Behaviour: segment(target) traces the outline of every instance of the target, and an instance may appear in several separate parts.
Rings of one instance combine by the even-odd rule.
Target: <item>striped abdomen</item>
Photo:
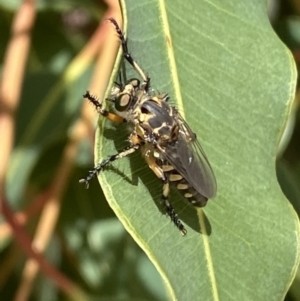
[[[205,206],[207,202],[207,198],[202,195],[193,188],[188,182],[178,171],[174,169],[174,167],[166,162],[162,165],[162,168],[164,172],[168,178],[170,183],[172,183],[191,204],[197,207],[201,207]]]

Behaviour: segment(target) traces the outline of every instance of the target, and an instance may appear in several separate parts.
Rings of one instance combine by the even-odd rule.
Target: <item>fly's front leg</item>
[[[95,107],[98,113],[110,120],[116,123],[120,123],[125,122],[124,118],[121,117],[117,115],[106,110],[102,109],[102,105],[97,98],[89,93],[89,91],[85,91],[87,92],[82,96],[85,98],[89,100]]]
[[[150,84],[150,79],[143,71],[135,61],[131,55],[128,50],[127,41],[121,29],[115,19],[111,18],[107,19],[114,25],[117,33],[120,39],[124,57],[128,62],[136,71],[142,78],[143,79],[143,83],[142,85],[143,89],[147,92],[149,88]]]
[[[117,159],[125,157],[139,149],[140,145],[138,144],[134,145],[130,145],[126,147],[122,150],[117,153],[117,154],[109,156],[108,158],[102,161],[96,166],[91,170],[89,172],[88,176],[84,179],[79,180],[80,183],[85,183],[87,189],[89,187],[89,183],[91,179],[95,176],[104,168],[109,164]]]

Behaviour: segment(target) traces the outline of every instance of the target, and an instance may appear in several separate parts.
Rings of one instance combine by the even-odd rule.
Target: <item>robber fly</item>
[[[187,231],[169,201],[170,183],[174,183],[176,187],[183,195],[188,202],[197,207],[204,207],[208,200],[216,195],[216,181],[208,160],[195,135],[176,108],[168,104],[169,94],[157,94],[149,92],[150,84],[150,79],[142,70],[129,53],[126,39],[116,20],[109,19],[114,26],[122,47],[124,59],[132,66],[141,78],[142,82],[138,78],[131,79],[124,84],[120,83],[114,87],[110,96],[107,100],[113,103],[114,111],[104,110],[100,101],[88,92],[84,95],[96,108],[99,114],[114,122],[125,122],[133,125],[133,130],[129,137],[129,145],[117,153],[100,162],[91,170],[86,178],[79,181],[88,187],[90,180],[109,164],[118,159],[140,150],[148,165],[163,184],[162,191],[162,200],[166,213],[182,234],[186,235]]]

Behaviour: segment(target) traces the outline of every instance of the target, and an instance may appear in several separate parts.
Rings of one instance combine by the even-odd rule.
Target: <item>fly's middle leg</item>
[[[110,156],[106,159],[100,162],[91,170],[89,172],[86,178],[84,179],[79,180],[80,183],[85,183],[87,189],[89,187],[89,183],[91,179],[95,176],[104,168],[109,164],[120,158],[125,157],[139,149],[140,145],[138,144],[135,145],[130,145],[126,147],[122,150],[120,151],[116,154]]]

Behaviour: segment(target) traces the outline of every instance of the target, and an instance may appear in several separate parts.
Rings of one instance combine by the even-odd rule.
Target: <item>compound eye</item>
[[[125,93],[127,94],[123,94],[118,97],[115,102],[115,109],[120,112],[125,111],[127,110],[131,103],[132,98],[129,94]]]

